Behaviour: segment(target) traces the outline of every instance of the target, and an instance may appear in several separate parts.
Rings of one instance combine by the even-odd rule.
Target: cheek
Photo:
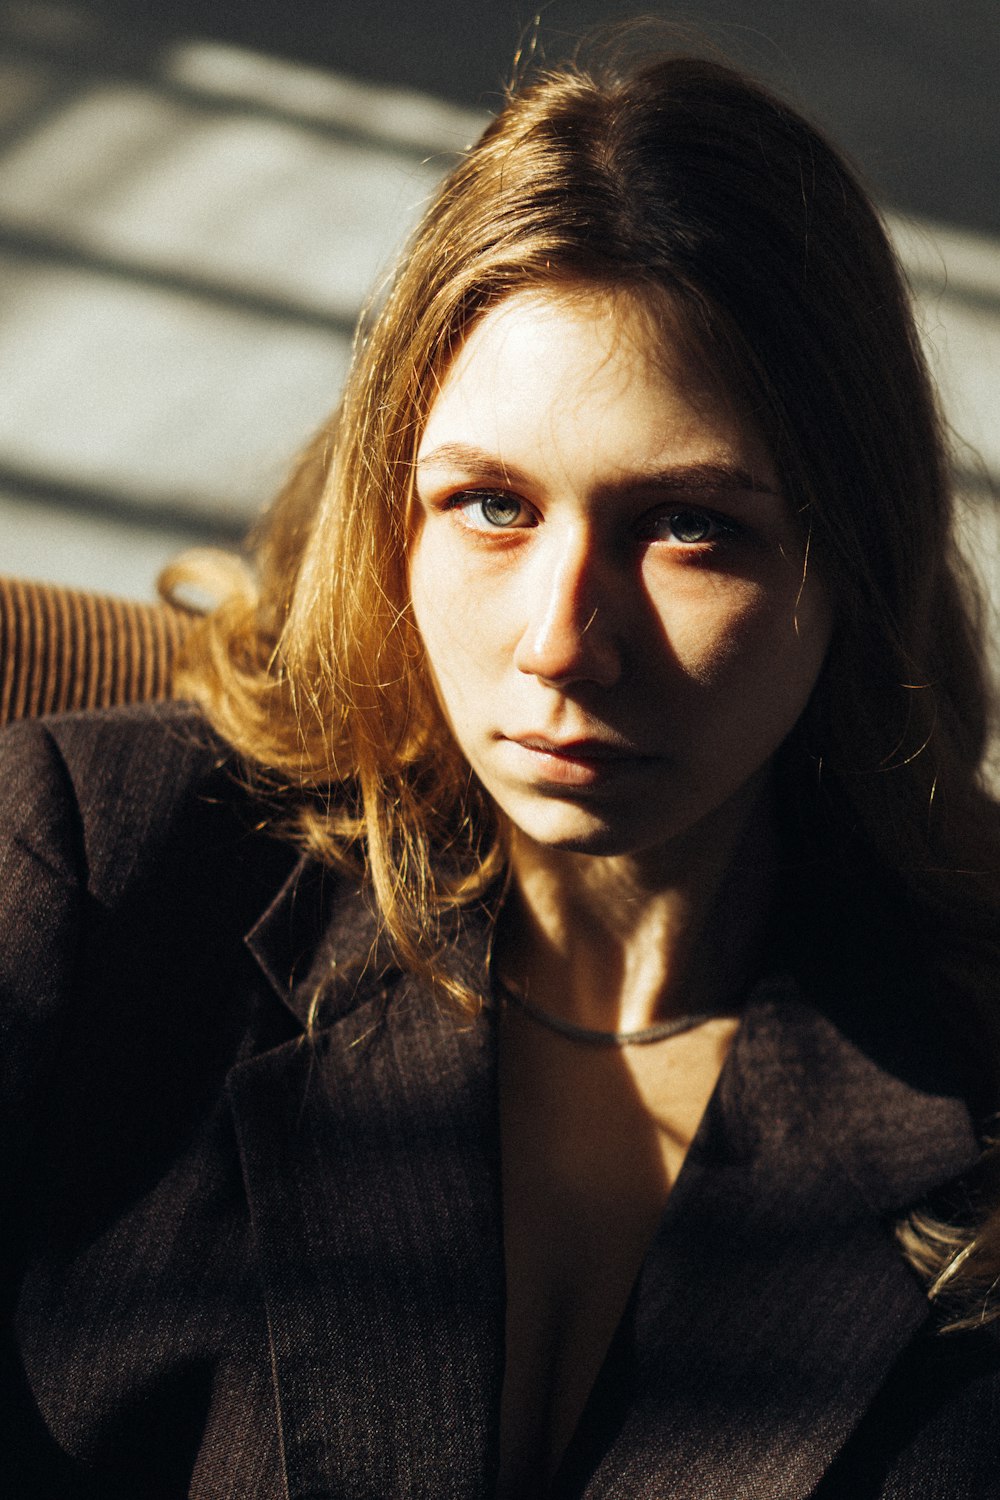
[[[686,679],[707,688],[736,672],[745,671],[756,656],[771,649],[780,632],[775,609],[766,589],[747,581],[706,577],[698,580],[698,587],[668,599],[659,614],[671,653]]]
[[[440,549],[425,531],[412,547],[409,577],[411,606],[431,680],[442,708],[453,729],[463,717],[463,702],[474,698],[489,669],[490,643],[489,618],[484,619],[474,590],[462,582],[454,567],[439,555]]]
[[[672,652],[685,678],[696,688],[726,702],[736,717],[752,722],[758,714],[762,721],[774,718],[789,718],[788,729],[804,706],[824,659],[830,635],[830,617],[825,597],[818,586],[800,596],[783,590],[777,593],[765,585],[742,580],[715,580],[712,586],[668,631]]]

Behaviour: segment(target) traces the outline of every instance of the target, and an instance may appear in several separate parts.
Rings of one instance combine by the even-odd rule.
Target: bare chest
[[[528,1497],[551,1476],[579,1420],[722,1065],[735,1025],[725,1021],[711,1023],[704,1036],[677,1038],[635,1056],[578,1046],[513,1025],[505,1043],[501,1075],[501,1114],[507,1291],[506,1360],[501,1430],[502,1465],[499,1495]]]

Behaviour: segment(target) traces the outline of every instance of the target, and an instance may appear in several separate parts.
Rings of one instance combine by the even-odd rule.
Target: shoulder
[[[240,775],[235,756],[191,705],[167,704],[66,716],[12,725],[0,737],[0,1083],[13,1120],[18,1120],[67,1030],[144,1026],[159,1010],[179,1012],[205,1001],[209,977],[226,990],[242,949],[241,938],[273,896],[295,858],[294,851],[260,831],[262,811]]]
[[[161,841],[200,787],[233,761],[231,755],[192,705],[171,703],[68,715],[10,725],[0,737],[0,796],[6,807],[0,835],[0,870],[4,858],[24,866],[25,859],[69,880],[84,878],[89,888],[103,897],[111,897],[144,849]]]
[[[0,921],[7,925],[29,904],[36,908],[38,888],[84,890],[92,915],[113,913],[145,890],[179,907],[210,895],[213,912],[226,908],[225,891],[212,884],[226,869],[233,883],[249,893],[251,921],[258,896],[266,902],[295,859],[290,847],[268,835],[269,813],[252,787],[237,754],[213,731],[194,704],[167,703],[59,716],[10,726],[0,735]],[[191,894],[189,901],[171,883],[181,882]]]

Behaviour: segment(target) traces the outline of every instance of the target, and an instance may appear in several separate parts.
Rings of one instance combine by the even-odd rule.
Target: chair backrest
[[[144,604],[77,589],[0,577],[0,722],[81,708],[103,707],[169,696],[173,659],[195,616],[167,604]]]

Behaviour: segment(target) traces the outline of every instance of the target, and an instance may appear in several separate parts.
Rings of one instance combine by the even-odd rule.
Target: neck
[[[734,1010],[759,967],[773,892],[775,857],[770,795],[750,790],[663,850],[643,856],[598,857],[548,849],[515,834],[512,850],[513,885],[498,938],[496,960],[498,972],[535,1004],[573,1024],[609,1031],[632,1032],[685,1014]]]

